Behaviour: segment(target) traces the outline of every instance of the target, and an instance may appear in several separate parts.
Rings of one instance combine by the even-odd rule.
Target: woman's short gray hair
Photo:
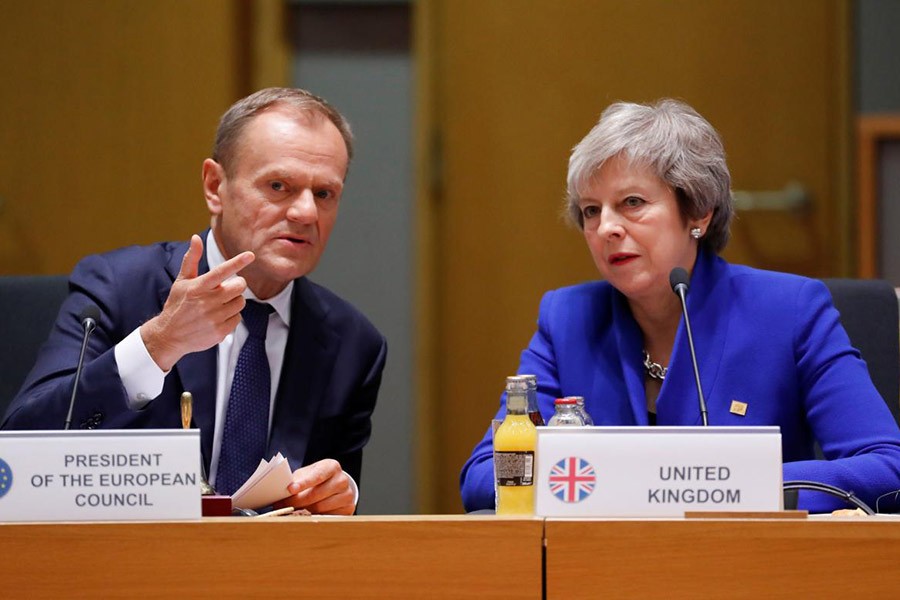
[[[712,211],[713,215],[707,230],[700,243],[716,253],[724,249],[729,239],[734,210],[730,187],[731,180],[721,139],[715,129],[691,107],[677,100],[664,99],[652,104],[614,103],[603,112],[599,121],[581,142],[574,147],[569,161],[566,205],[568,218],[574,224],[583,229],[583,219],[578,205],[582,191],[590,184],[590,180],[606,160],[621,155],[633,162],[648,165],[664,181],[674,188],[683,218],[701,218]]]

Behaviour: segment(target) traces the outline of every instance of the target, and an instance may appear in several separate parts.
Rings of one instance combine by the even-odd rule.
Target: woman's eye
[[[600,212],[597,206],[590,205],[582,208],[582,215],[585,219],[590,218],[597,216]]]
[[[624,204],[629,207],[637,207],[641,205],[645,202],[642,198],[632,196],[624,199]]]

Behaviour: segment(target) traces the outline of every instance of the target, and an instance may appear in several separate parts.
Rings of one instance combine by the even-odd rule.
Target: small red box
[[[231,496],[213,495],[201,496],[202,502],[202,516],[231,516],[232,512],[232,500]]]

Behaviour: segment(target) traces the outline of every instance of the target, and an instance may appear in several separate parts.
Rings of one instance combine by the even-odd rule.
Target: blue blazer
[[[180,428],[180,397],[183,390],[193,393],[195,426],[200,427],[202,451],[208,470],[214,429],[217,347],[184,356],[167,376],[162,393],[141,411],[129,410],[114,356],[114,346],[142,323],[160,312],[179,271],[188,242],[129,247],[83,259],[70,276],[70,293],[64,303],[54,327],[22,389],[10,405],[2,423],[4,429],[62,429],[66,416],[83,332],[77,317],[86,305],[93,302],[102,312],[89,344],[72,421],[72,428]],[[327,457],[338,460],[346,472],[360,482],[362,449],[370,437],[371,419],[386,357],[386,341],[370,322],[350,304],[303,277],[295,280],[291,303],[291,323],[275,405],[267,455],[281,451],[294,469]],[[199,268],[201,273],[209,271],[205,253]]]
[[[818,280],[730,265],[714,255],[700,253],[696,263],[687,300],[710,425],[779,425],[783,437],[784,480],[813,480],[851,490],[873,506],[877,495],[900,488],[900,429],[873,385],[865,364],[851,344],[825,285]],[[648,425],[642,354],[643,337],[624,296],[606,282],[593,282],[548,292],[541,301],[537,331],[522,356],[518,372],[537,374],[539,406],[546,421],[553,413],[554,398],[571,395],[585,396],[586,408],[597,425]],[[694,375],[682,319],[678,329],[668,373],[656,402],[658,425],[701,425]],[[461,475],[461,493],[467,511],[494,507],[492,448],[489,430],[464,466]],[[820,511],[841,507],[841,502],[820,493],[800,493],[800,507]],[[732,399],[748,404],[744,417],[730,412]],[[827,460],[814,460],[814,441],[818,441]],[[497,419],[506,414],[503,398]]]

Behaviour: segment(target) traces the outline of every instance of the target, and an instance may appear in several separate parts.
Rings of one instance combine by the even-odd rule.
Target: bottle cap
[[[572,397],[568,397],[564,398],[557,398],[554,403],[556,405],[573,405],[577,404],[577,400]]]
[[[537,376],[533,374],[520,374],[518,376],[526,379],[532,389],[536,389],[537,385]]]
[[[528,388],[528,379],[522,376],[515,375],[517,376],[508,376],[506,380],[506,388],[507,392],[526,392]]]

